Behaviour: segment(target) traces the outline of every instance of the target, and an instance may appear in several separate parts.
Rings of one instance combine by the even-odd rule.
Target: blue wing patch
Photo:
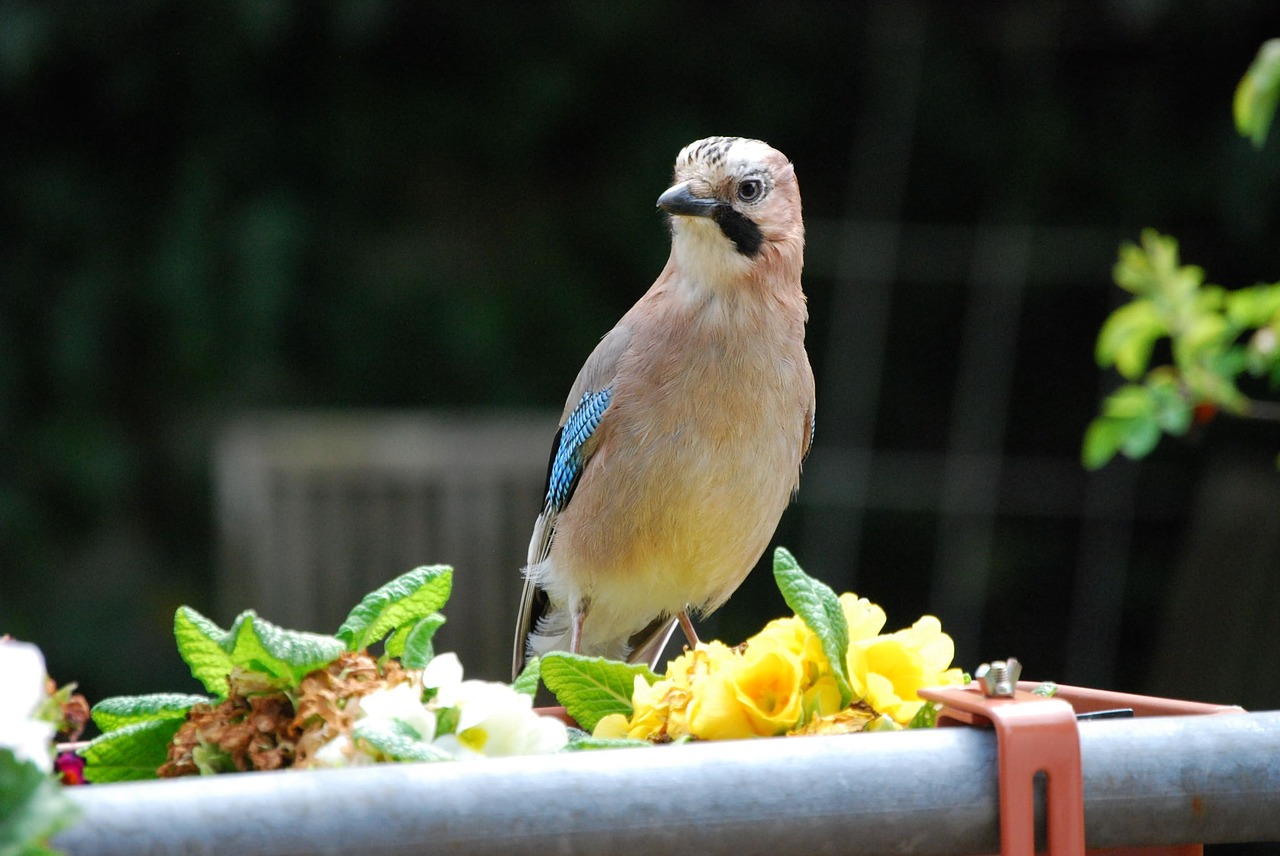
[[[583,446],[598,427],[604,413],[611,403],[613,391],[610,386],[596,392],[586,392],[559,432],[549,471],[546,497],[547,505],[557,511],[563,509],[571,496],[586,462],[581,453]]]

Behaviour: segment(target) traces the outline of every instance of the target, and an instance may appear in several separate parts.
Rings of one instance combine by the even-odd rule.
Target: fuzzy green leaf
[[[436,631],[445,623],[445,617],[437,612],[422,618],[411,626],[405,625],[403,648],[400,654],[402,666],[407,669],[424,669],[434,656],[432,640]],[[400,635],[399,629],[395,635]]]
[[[847,622],[837,595],[829,586],[805,574],[791,553],[782,547],[777,547],[774,554],[773,569],[776,583],[786,603],[819,639],[841,694],[842,707],[851,704],[854,695],[847,671],[846,658],[849,643]]]
[[[1190,319],[1175,344],[1175,356],[1180,367],[1185,369],[1188,363],[1202,358],[1209,352],[1222,348],[1233,332],[1224,316],[1211,312],[1205,312]]]
[[[1172,436],[1182,436],[1189,430],[1193,420],[1193,407],[1181,390],[1180,385],[1171,377],[1156,377],[1149,381],[1154,407],[1154,419],[1160,430]]]
[[[385,641],[385,652],[388,656],[398,658],[403,655],[409,635],[415,631],[428,633],[428,642],[430,637],[446,620],[442,613],[436,612],[429,615],[415,623],[407,623],[400,625]]]
[[[1233,115],[1237,129],[1241,136],[1248,138],[1256,149],[1263,149],[1280,99],[1280,39],[1271,39],[1263,44],[1254,60],[1237,86],[1233,101]]]
[[[274,684],[284,687],[295,687],[310,672],[328,665],[340,656],[346,648],[342,641],[335,637],[281,628],[256,615],[251,609],[240,615],[229,633],[231,666],[264,675]]]
[[[1227,294],[1224,300],[1224,309],[1229,320],[1239,328],[1257,328],[1272,324],[1280,315],[1280,283],[1238,289]]]
[[[1145,457],[1153,451],[1158,444],[1161,434],[1159,425],[1153,417],[1149,419],[1134,419],[1126,425],[1125,433],[1120,445],[1120,451],[1128,458],[1137,460]]]
[[[1098,417],[1091,421],[1085,433],[1082,450],[1082,463],[1088,470],[1097,470],[1106,464],[1117,454],[1124,435],[1124,423],[1105,417]]]
[[[514,690],[530,697],[535,697],[540,679],[540,668],[541,662],[539,657],[533,657],[526,662],[524,668],[511,685]]]
[[[128,724],[96,738],[79,752],[86,760],[85,779],[95,783],[116,782],[156,778],[156,770],[167,761],[169,743],[183,722],[179,719],[161,719]]]
[[[1113,391],[1103,403],[1103,412],[1105,416],[1118,420],[1127,420],[1147,418],[1154,416],[1155,406],[1151,392],[1145,385],[1127,384]]]
[[[13,856],[53,852],[46,849],[47,840],[57,832],[73,823],[80,814],[78,807],[70,800],[56,780],[31,762],[18,760],[9,748],[0,746],[0,855]]]
[[[1136,379],[1145,372],[1156,341],[1167,333],[1162,319],[1154,304],[1148,300],[1136,299],[1115,310],[1105,321],[1099,333],[1095,354],[1096,361],[1103,367],[1114,365],[1123,376],[1131,380]]]
[[[369,594],[351,611],[336,634],[345,644],[348,651],[359,651],[384,638],[389,633],[407,624],[413,624],[441,609],[448,600],[452,583],[452,568],[445,565],[419,567],[395,579]]]
[[[394,719],[367,719],[357,722],[352,731],[352,740],[366,743],[387,759],[393,761],[450,761],[454,758],[448,753],[434,746],[409,725]]]
[[[207,696],[170,693],[158,693],[138,696],[120,696],[105,699],[94,705],[91,711],[92,720],[104,734],[130,724],[155,720],[184,719],[194,704],[211,701]]]
[[[179,654],[187,664],[194,678],[202,683],[208,692],[220,698],[225,698],[228,693],[228,676],[231,670],[230,651],[222,645],[227,637],[227,632],[192,608],[181,605],[175,614],[174,632]]]
[[[651,685],[659,678],[644,664],[632,664],[600,658],[589,658],[565,652],[551,652],[541,658],[540,671],[544,683],[572,718],[587,731],[593,730],[600,719],[610,714],[619,713],[629,716],[633,713],[632,696],[635,676],[639,675]]]
[[[1156,300],[1170,311],[1178,314],[1187,302],[1194,298],[1204,278],[1204,271],[1196,266],[1180,265],[1177,239],[1163,235],[1153,229],[1146,229],[1141,233],[1141,246],[1126,242],[1120,247],[1119,259],[1113,270],[1114,281],[1122,288],[1138,296]]]

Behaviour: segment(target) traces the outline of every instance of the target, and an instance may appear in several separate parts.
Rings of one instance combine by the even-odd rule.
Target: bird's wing
[[[544,492],[544,508],[536,523],[527,558],[529,566],[546,558],[554,531],[555,518],[567,505],[594,448],[591,441],[613,397],[613,383],[619,359],[629,346],[632,336],[628,326],[620,323],[602,339],[582,367],[570,391],[551,450]]]
[[[568,504],[595,445],[591,440],[614,396],[614,388],[610,385],[598,390],[585,392],[556,434],[549,462],[543,511],[536,523],[527,558],[528,564],[532,565],[545,559],[549,551],[556,517]]]
[[[544,508],[536,520],[527,555],[527,566],[532,566],[546,559],[554,536],[556,518],[569,502],[594,448],[592,439],[613,398],[612,382],[619,358],[632,340],[628,327],[619,325],[603,338],[581,369],[571,390],[561,422],[552,444],[544,493]],[[513,678],[523,668],[526,638],[548,606],[546,596],[531,579],[525,578],[516,629],[513,657]]]

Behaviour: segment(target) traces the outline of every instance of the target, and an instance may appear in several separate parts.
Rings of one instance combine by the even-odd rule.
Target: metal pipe
[[[640,854],[691,852],[703,856],[762,853],[973,854],[998,852],[996,748],[993,733],[968,727],[883,734],[702,743],[681,746],[452,763],[384,765],[331,771],[258,773],[74,788],[68,792],[84,811],[81,821],[52,842],[74,856],[118,854],[328,854],[391,856],[427,853],[585,853]],[[1106,720],[1080,724],[1088,847],[1280,840],[1280,711],[1266,713]]]

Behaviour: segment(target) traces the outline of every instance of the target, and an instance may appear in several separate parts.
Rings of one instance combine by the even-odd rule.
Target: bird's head
[[[803,228],[800,196],[794,169],[786,156],[762,141],[736,137],[710,137],[687,145],[676,158],[673,185],[660,196],[656,205],[670,216],[674,254],[685,270],[711,282],[722,282],[782,266],[798,278],[803,252]]]

